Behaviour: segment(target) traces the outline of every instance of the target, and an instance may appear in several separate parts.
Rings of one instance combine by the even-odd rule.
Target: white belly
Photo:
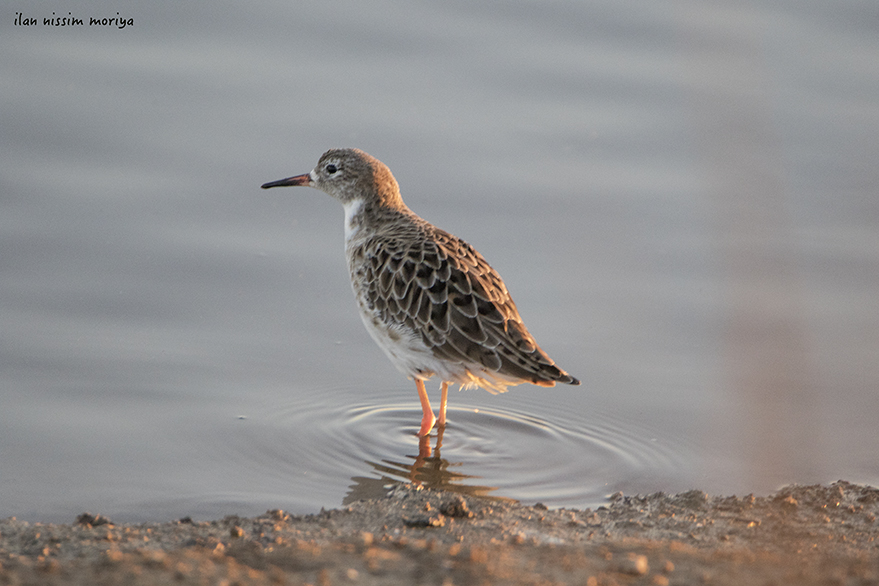
[[[380,317],[358,300],[361,318],[369,334],[398,370],[410,378],[427,379],[437,373],[438,369],[444,370],[429,348],[425,346],[420,337],[402,326],[396,325],[388,326],[380,321]]]

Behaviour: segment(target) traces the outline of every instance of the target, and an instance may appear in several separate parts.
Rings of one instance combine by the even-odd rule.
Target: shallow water
[[[256,514],[270,507],[310,513],[409,479],[554,506],[594,506],[607,494],[701,489],[718,493],[766,493],[783,484],[846,480],[879,484],[879,305],[875,300],[879,277],[879,43],[871,26],[871,3],[761,2],[742,4],[668,3],[650,10],[635,2],[558,2],[547,5],[402,4],[251,3],[245,12],[199,2],[136,7],[132,27],[20,27],[9,13],[0,22],[3,163],[0,176],[0,516],[66,521],[86,509],[123,521]],[[414,435],[421,412],[413,384],[397,373],[367,336],[356,313],[343,263],[341,206],[313,189],[260,191],[266,181],[308,171],[326,148],[358,146],[390,165],[410,206],[425,218],[473,243],[504,277],[529,328],[546,351],[584,385],[549,389],[522,386],[496,397],[478,390],[450,393],[450,426],[426,448]],[[74,16],[123,13],[121,7],[102,2],[64,5]]]

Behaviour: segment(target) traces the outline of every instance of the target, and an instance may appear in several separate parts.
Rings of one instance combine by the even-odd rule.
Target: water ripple
[[[369,402],[362,401],[363,394],[335,388],[307,398],[261,407],[244,422],[248,432],[224,437],[224,458],[236,459],[250,470],[250,476],[269,478],[277,485],[270,491],[313,505],[332,507],[355,499],[380,496],[394,483],[416,481],[428,486],[551,506],[585,507],[601,504],[609,493],[619,489],[632,492],[631,487],[662,485],[655,481],[682,475],[691,456],[683,446],[656,439],[652,433],[627,421],[598,413],[581,414],[565,412],[562,406],[540,405],[539,413],[502,407],[483,407],[456,401],[448,407],[449,424],[441,433],[436,430],[423,442],[416,435],[422,413],[416,399],[401,391],[386,391],[386,397],[372,395]]]

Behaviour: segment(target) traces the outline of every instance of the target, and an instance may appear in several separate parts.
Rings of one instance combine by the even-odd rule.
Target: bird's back
[[[370,230],[361,230],[348,243],[348,259],[353,285],[368,327],[388,328],[397,335],[404,334],[426,357],[421,367],[413,367],[412,355],[396,360],[392,350],[384,346],[395,342],[375,337],[398,367],[412,377],[439,374],[444,379],[497,392],[505,391],[506,387],[524,382],[551,387],[557,382],[580,384],[577,380],[556,366],[527,330],[507,289],[499,275],[475,249],[464,241],[434,226],[406,210],[383,210],[376,219],[365,210],[363,222],[379,223]]]

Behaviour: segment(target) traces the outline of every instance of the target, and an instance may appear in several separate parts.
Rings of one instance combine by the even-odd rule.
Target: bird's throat
[[[346,243],[350,242],[360,229],[362,220],[360,214],[363,204],[363,199],[358,198],[350,201],[344,204],[345,216],[345,239]]]

